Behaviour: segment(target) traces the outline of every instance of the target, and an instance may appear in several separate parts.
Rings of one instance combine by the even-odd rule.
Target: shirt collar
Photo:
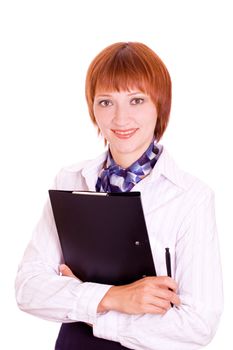
[[[168,180],[178,187],[183,188],[181,189],[186,190],[190,185],[190,177],[186,176],[185,172],[181,170],[165,148],[163,146],[163,150],[155,166],[148,177],[141,181],[148,183],[155,182],[160,176],[164,176]],[[87,184],[89,190],[95,191],[95,187],[99,172],[103,166],[107,156],[107,150],[97,158],[88,162],[82,169],[82,174]]]

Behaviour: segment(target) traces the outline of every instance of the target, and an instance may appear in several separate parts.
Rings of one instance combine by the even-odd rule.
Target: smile
[[[123,139],[127,139],[134,135],[135,133],[138,129],[129,129],[125,130],[112,130],[117,137]]]

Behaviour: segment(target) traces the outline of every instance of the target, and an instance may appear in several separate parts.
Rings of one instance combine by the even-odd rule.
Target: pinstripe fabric
[[[111,311],[101,315],[96,313],[96,309],[100,301],[110,286],[91,283],[81,283],[77,280],[69,278],[61,278],[58,274],[58,265],[63,262],[61,251],[55,227],[50,204],[46,203],[44,211],[26,251],[18,272],[16,283],[16,293],[19,306],[25,311],[46,319],[62,322],[82,321],[92,323],[95,336],[119,342],[124,346],[131,349],[164,350],[189,350],[198,349],[208,343],[215,333],[222,309],[223,302],[221,269],[214,209],[214,195],[212,190],[198,179],[180,170],[164,148],[155,166],[150,174],[133,188],[134,191],[141,191],[143,207],[156,269],[158,275],[166,275],[165,254],[165,247],[169,247],[171,255],[172,275],[178,283],[181,306],[170,309],[164,316],[152,315],[128,315]],[[106,157],[106,153],[95,160],[63,169],[58,175],[53,188],[71,190],[75,189],[94,190],[98,174]]]

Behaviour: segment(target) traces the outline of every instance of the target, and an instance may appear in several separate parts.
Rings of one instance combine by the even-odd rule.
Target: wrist
[[[117,288],[114,286],[112,286],[107,292],[101,300],[98,306],[97,311],[99,313],[103,313],[111,310],[112,309],[111,298],[112,293],[114,288]]]

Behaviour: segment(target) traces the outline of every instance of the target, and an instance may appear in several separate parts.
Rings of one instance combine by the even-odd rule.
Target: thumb
[[[62,264],[59,266],[60,274],[63,276],[71,277],[76,278],[76,277],[73,273],[71,269],[66,265],[64,264]]]

